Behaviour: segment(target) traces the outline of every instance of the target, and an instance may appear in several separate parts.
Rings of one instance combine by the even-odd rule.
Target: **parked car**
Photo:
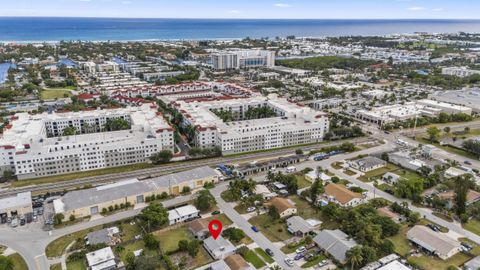
[[[292,261],[290,258],[285,258],[284,260],[287,265],[291,267],[294,265],[293,259]]]
[[[473,164],[469,161],[467,160],[463,162],[468,165],[472,165]]]
[[[21,219],[20,220],[20,226],[24,226],[26,224],[26,220],[23,218]]]
[[[303,253],[299,253],[295,255],[294,260],[299,260],[303,258],[304,258],[304,257]]]
[[[274,255],[273,251],[271,249],[267,248],[265,251],[269,256],[273,257]]]
[[[299,247],[297,250],[296,248],[296,252],[297,254],[304,253],[307,249],[304,247],[306,246],[303,246]]]
[[[259,232],[260,231],[256,226],[252,226],[251,229],[255,232]]]
[[[214,211],[210,214],[213,215],[217,215],[221,213],[218,209],[217,211]]]
[[[323,260],[318,263],[318,267],[322,267],[327,265],[328,264],[328,260]]]
[[[253,212],[257,209],[254,207],[248,207],[246,211],[247,211],[248,213]]]
[[[432,230],[436,232],[439,232],[440,230],[440,229],[437,225],[433,224],[429,223],[431,224],[427,224],[427,228],[428,227]]]

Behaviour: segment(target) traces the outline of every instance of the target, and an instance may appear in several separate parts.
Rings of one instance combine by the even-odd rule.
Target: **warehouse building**
[[[72,215],[78,218],[86,217],[100,214],[109,208],[128,204],[132,206],[139,204],[145,203],[146,197],[153,195],[158,195],[164,192],[168,194],[178,195],[184,187],[188,187],[192,190],[202,188],[204,184],[208,182],[215,183],[219,181],[221,174],[217,171],[206,166],[190,170],[141,181],[134,179],[126,180],[89,189],[73,191],[67,193],[62,197],[53,201],[55,214],[62,213],[67,219]]]
[[[31,192],[26,192],[22,193],[18,193],[16,196],[3,198],[0,199],[0,223],[6,223],[9,218],[19,216],[25,216],[33,213],[32,203],[31,196]]]

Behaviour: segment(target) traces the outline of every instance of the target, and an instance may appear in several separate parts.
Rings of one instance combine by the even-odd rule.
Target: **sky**
[[[0,0],[0,16],[92,17],[145,18],[228,18],[283,19],[480,19],[480,1],[476,0],[234,0],[81,0]]]

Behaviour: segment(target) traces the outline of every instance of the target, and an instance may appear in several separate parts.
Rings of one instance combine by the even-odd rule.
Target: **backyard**
[[[44,100],[48,100],[62,98],[70,97],[72,95],[71,90],[72,89],[60,88],[53,88],[49,89],[45,89],[40,92],[40,99]]]
[[[283,241],[292,237],[287,230],[286,224],[281,220],[274,220],[266,214],[262,214],[254,217],[249,220],[250,223],[258,228],[269,240],[274,242]]]

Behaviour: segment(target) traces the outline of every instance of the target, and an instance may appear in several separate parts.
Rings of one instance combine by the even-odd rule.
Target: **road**
[[[45,249],[49,243],[60,237],[99,225],[106,224],[125,219],[138,215],[145,206],[139,206],[134,209],[117,213],[112,215],[77,224],[59,229],[52,230],[51,234],[43,230],[38,226],[32,226],[37,224],[33,223],[23,227],[11,228],[6,225],[0,226],[0,245],[9,247],[17,251],[25,260],[29,270],[46,270],[50,269],[50,263],[45,254]],[[193,199],[192,195],[176,197],[170,200],[163,201],[162,204],[166,207],[171,207],[188,202]]]
[[[18,188],[3,189],[0,194],[0,198],[12,196],[18,193],[30,191],[33,192],[45,192],[53,190],[61,190],[83,186],[87,184],[95,185],[135,178],[145,178],[158,176],[195,168],[203,166],[215,166],[222,163],[239,163],[248,161],[254,159],[272,158],[293,153],[295,149],[289,148],[257,153],[247,154],[239,156],[229,156],[174,163],[157,167],[128,172],[81,178],[71,181],[57,182],[53,183],[41,184]],[[299,147],[306,151],[330,146],[339,145],[345,141],[337,141],[326,143],[303,147]],[[370,138],[364,137],[350,140],[353,143],[361,143],[373,140]]]
[[[223,200],[220,195],[223,191],[227,190],[228,186],[226,182],[210,190],[212,194],[216,199],[217,205],[227,217],[231,219],[233,223],[245,232],[247,236],[251,238],[256,244],[264,250],[268,248],[272,250],[274,254],[273,258],[278,265],[285,269],[296,269],[300,270],[300,267],[295,265],[291,267],[285,264],[284,259],[288,257],[277,247],[268,239],[260,232],[254,232],[251,228],[252,225],[243,217],[228,203]]]

